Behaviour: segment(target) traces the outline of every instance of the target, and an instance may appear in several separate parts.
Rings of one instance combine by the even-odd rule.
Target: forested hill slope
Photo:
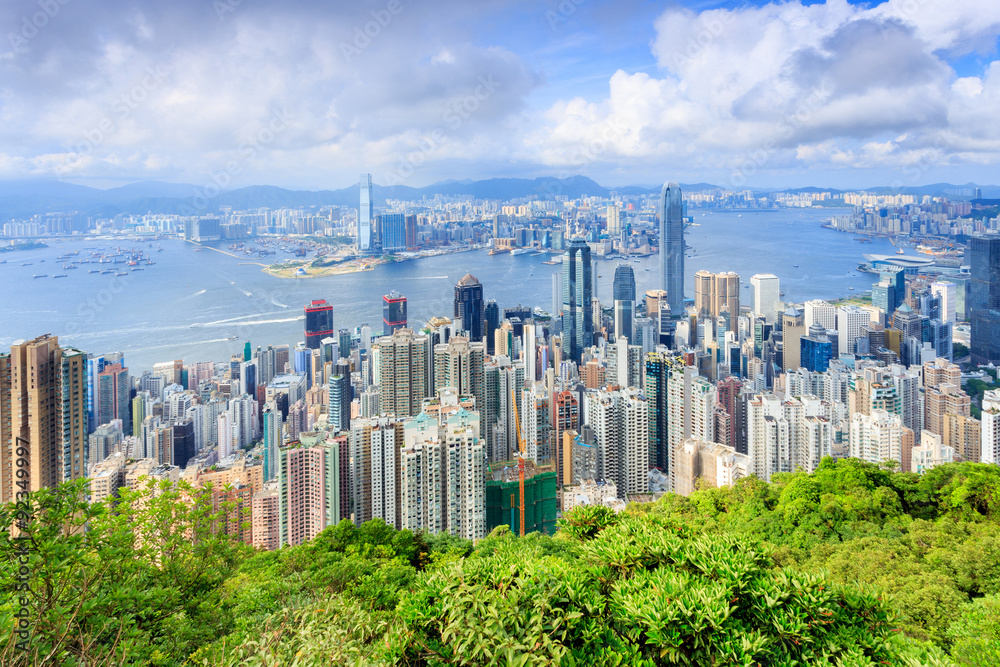
[[[2,665],[630,665],[1000,665],[1000,468],[970,463],[944,465],[917,477],[850,459],[824,462],[816,472],[779,475],[770,485],[750,477],[727,489],[704,489],[686,498],[671,496],[617,514],[603,507],[581,507],[567,515],[556,536],[515,537],[502,528],[475,545],[449,536],[423,536],[372,522],[358,528],[347,522],[329,528],[308,544],[275,552],[255,552],[214,530],[219,518],[196,489],[127,491],[114,512],[102,504],[86,506],[79,482],[37,494],[28,527],[31,637],[27,653],[16,647],[18,544],[5,537],[0,544],[0,621],[4,634],[0,658]],[[10,505],[0,517],[7,527],[16,518]],[[71,529],[86,521],[88,532]]]

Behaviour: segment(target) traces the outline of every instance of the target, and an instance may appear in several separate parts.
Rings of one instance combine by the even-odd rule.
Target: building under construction
[[[535,531],[554,535],[557,509],[557,485],[556,472],[552,466],[537,466],[532,460],[525,460],[524,501],[524,512],[525,534]],[[517,460],[491,464],[486,483],[486,528],[488,532],[501,525],[508,525],[513,533],[520,534],[519,513],[519,478]]]

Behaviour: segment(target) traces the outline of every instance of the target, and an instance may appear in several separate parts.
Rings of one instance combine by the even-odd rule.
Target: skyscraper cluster
[[[251,514],[249,528],[235,518],[224,527],[249,543],[268,549],[303,543],[334,522],[379,520],[400,528],[479,539],[501,524],[519,527],[519,462],[526,463],[524,528],[552,531],[557,509],[592,501],[620,507],[623,502],[735,482],[750,474],[766,480],[779,473],[815,469],[825,457],[853,457],[921,472],[951,460],[1000,460],[1000,399],[990,390],[978,406],[965,391],[952,349],[960,293],[952,280],[924,280],[888,263],[880,267],[871,302],[785,301],[778,275],[763,273],[749,277],[749,293],[734,271],[693,271],[693,301],[685,300],[684,200],[677,183],[667,182],[659,199],[659,270],[654,288],[638,294],[632,264],[616,263],[610,293],[598,293],[596,261],[603,239],[566,232],[553,291],[553,312],[487,298],[492,287],[467,272],[441,295],[445,311],[419,322],[408,311],[408,297],[392,289],[380,299],[382,325],[335,329],[337,302],[314,298],[305,307],[301,342],[244,348],[225,360],[164,361],[132,376],[121,352],[95,356],[61,345],[53,335],[16,343],[0,359],[0,496],[10,500],[23,464],[32,490],[90,476],[94,498],[107,498],[144,477],[226,486],[217,501],[234,503]],[[993,314],[1000,312],[1000,236],[983,234],[970,244],[970,348],[974,363],[1000,362]],[[371,176],[362,176],[357,245],[360,253],[408,247],[412,230],[406,214],[373,215]],[[614,204],[607,207],[608,233],[625,234],[628,212]]]

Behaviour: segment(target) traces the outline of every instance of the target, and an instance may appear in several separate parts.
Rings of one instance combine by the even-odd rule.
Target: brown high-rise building
[[[598,361],[591,358],[581,369],[581,374],[584,384],[587,389],[602,389],[605,385],[606,368]]]
[[[381,408],[383,413],[399,416],[414,416],[420,413],[423,399],[431,396],[433,388],[428,386],[429,371],[428,366],[429,347],[427,334],[415,334],[413,330],[405,328],[395,331],[392,335],[379,338],[377,344],[380,361]]]
[[[924,425],[925,429],[937,435],[944,436],[945,432],[944,418],[945,414],[959,415],[965,417],[971,417],[970,398],[958,385],[944,383],[934,387],[928,387],[925,391],[925,406]]]
[[[959,414],[945,413],[942,418],[943,429],[943,444],[954,449],[955,461],[961,461],[980,462],[982,441],[980,420]]]
[[[783,342],[783,371],[786,372],[798,370],[801,365],[801,338],[806,335],[803,312],[793,307],[789,307],[782,316]]]
[[[924,389],[933,388],[943,384],[949,384],[957,386],[961,386],[961,371],[960,367],[944,358],[939,357],[932,361],[929,361],[923,364]]]
[[[16,490],[34,491],[86,476],[88,435],[86,354],[74,349],[60,348],[57,337],[46,335],[27,342],[21,341],[11,346],[10,354],[0,357],[0,502],[12,501]],[[19,460],[27,460],[27,488],[16,487],[17,464]],[[18,448],[28,451],[26,457]]]
[[[556,391],[553,396],[552,405],[552,416],[554,433],[553,442],[556,457],[557,479],[560,488],[564,482],[567,465],[563,443],[563,434],[567,432],[575,433],[580,429],[579,416],[579,403],[575,393],[571,391]]]
[[[746,420],[741,419],[740,410],[740,395],[743,383],[736,377],[728,377],[717,384],[717,400],[728,417],[728,431],[725,439],[719,439],[720,432],[716,430],[716,442],[732,447],[738,452],[746,453],[746,446],[745,439],[740,448],[738,434],[740,430],[740,424]]]
[[[740,280],[739,275],[733,272],[725,272],[716,274],[702,270],[695,273],[695,306],[699,317],[706,317],[717,318],[724,313],[728,313],[729,323],[729,329],[735,332],[738,328],[738,320],[740,312]]]

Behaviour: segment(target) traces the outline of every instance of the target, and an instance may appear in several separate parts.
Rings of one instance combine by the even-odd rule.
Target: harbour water
[[[496,299],[501,308],[520,304],[552,309],[552,277],[561,267],[542,264],[550,255],[489,255],[482,249],[386,265],[367,272],[304,280],[279,279],[263,273],[257,259],[233,257],[174,239],[147,244],[117,240],[74,239],[49,242],[49,248],[0,254],[0,342],[0,350],[6,350],[14,340],[49,333],[58,335],[62,343],[96,354],[122,350],[133,374],[150,368],[154,362],[183,358],[185,362],[226,360],[248,340],[254,345],[294,343],[303,339],[302,307],[312,299],[326,299],[334,305],[334,327],[348,329],[367,322],[376,333],[382,330],[381,296],[394,288],[407,297],[410,323],[423,323],[432,316],[452,315],[453,285],[468,271],[482,282],[486,299]],[[700,269],[737,272],[745,284],[754,273],[776,273],[787,301],[798,302],[813,298],[835,298],[870,290],[873,276],[856,271],[864,253],[893,254],[895,250],[885,238],[858,244],[854,236],[822,228],[819,224],[844,211],[833,209],[783,209],[771,211],[711,212],[692,210],[697,225],[687,229],[686,290],[693,297],[693,273]],[[77,270],[62,270],[64,262],[55,259],[68,251],[80,250],[80,260],[89,256],[91,248],[116,246],[144,249],[156,263],[122,276],[88,272],[102,265],[82,264]],[[632,261],[638,294],[658,286],[658,259],[654,256]],[[616,260],[600,260],[598,297],[608,305]],[[741,290],[741,303],[750,304],[751,289]],[[53,280],[52,274],[68,274],[68,278]],[[32,278],[36,274],[49,274],[48,278]]]

